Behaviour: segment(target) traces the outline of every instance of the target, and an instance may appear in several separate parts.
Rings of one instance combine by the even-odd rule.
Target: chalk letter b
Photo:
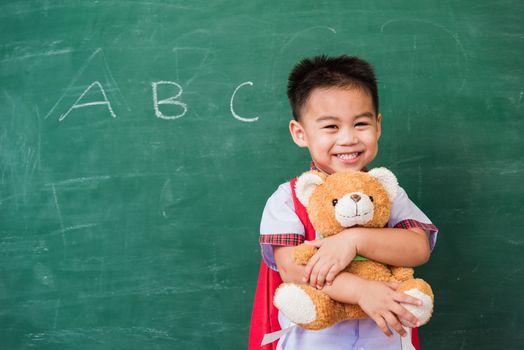
[[[175,100],[180,97],[183,91],[181,86],[175,82],[167,81],[160,81],[158,82],[152,82],[153,97],[154,103],[154,108],[155,114],[159,119],[173,120],[182,117],[187,111],[187,106],[185,103]],[[159,101],[157,93],[158,85],[171,85],[176,87],[178,91],[175,96],[164,99]],[[176,105],[180,106],[183,110],[182,112],[176,115],[164,115],[159,109],[159,105]]]

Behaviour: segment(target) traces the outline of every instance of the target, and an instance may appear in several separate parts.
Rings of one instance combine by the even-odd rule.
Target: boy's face
[[[381,132],[381,116],[375,114],[371,96],[361,88],[331,87],[314,89],[302,109],[299,122],[292,120],[289,125],[291,134],[295,143],[300,147],[308,148],[315,166],[320,170],[330,174],[336,172],[352,170],[359,171],[368,165],[375,157],[378,151],[378,142]]]

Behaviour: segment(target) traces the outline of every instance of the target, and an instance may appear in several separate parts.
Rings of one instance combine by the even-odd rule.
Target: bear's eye
[[[369,196],[370,201],[373,202],[374,202],[374,200],[372,196]]]
[[[335,205],[339,202],[338,201],[337,199],[333,199],[332,202],[333,206],[337,206]]]

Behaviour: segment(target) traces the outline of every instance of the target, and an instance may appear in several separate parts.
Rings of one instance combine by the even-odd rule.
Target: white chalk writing
[[[98,105],[106,105],[112,117],[116,119],[116,115],[113,110],[105,92],[100,82],[99,81],[95,81],[87,88],[84,91],[80,96],[69,109],[65,114],[63,114],[59,117],[59,121],[63,121],[69,114],[73,109]],[[84,103],[79,104],[79,102],[90,89],[96,85],[99,89],[103,96],[103,101],[96,101]]]
[[[250,80],[239,85],[234,91],[230,100],[230,110],[233,116],[238,120],[244,122],[256,122],[259,118],[260,117],[248,118],[244,118],[240,116],[234,111],[233,104],[234,99],[237,92],[240,88],[246,85],[254,86],[253,85],[253,84]]]
[[[186,113],[188,108],[186,104],[176,99],[181,96],[183,91],[182,87],[178,84],[174,82],[168,81],[159,81],[157,82],[152,82],[153,102],[155,114],[158,118],[162,119],[171,120],[177,119],[181,117]],[[176,87],[178,92],[173,96],[166,99],[158,100],[158,85],[171,85]],[[159,105],[175,105],[180,106],[183,110],[182,112],[176,115],[164,115],[159,109]]]

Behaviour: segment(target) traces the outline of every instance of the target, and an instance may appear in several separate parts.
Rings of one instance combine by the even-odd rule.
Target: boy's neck
[[[328,176],[331,175],[321,169],[320,169],[315,165],[314,161],[311,161],[310,166],[310,170],[314,170],[319,171],[323,173]],[[366,165],[364,168],[359,171],[365,172],[368,172],[368,169]]]

